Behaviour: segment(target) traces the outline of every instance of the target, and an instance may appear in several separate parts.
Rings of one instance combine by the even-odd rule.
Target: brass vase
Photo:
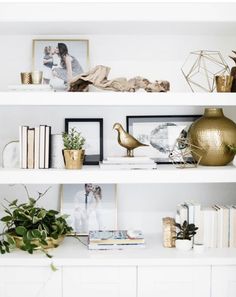
[[[85,151],[83,150],[63,150],[64,160],[65,165],[66,169],[80,169],[82,168],[85,154]]]
[[[231,92],[231,90],[233,82],[234,77],[230,75],[222,75],[218,76],[215,76],[216,84],[217,93],[218,92]]]
[[[234,157],[234,153],[230,151],[227,145],[236,145],[236,124],[231,120],[224,116],[222,108],[206,108],[203,116],[199,119],[194,122],[191,126],[188,134],[188,138],[191,144],[195,145],[202,148],[203,150],[196,149],[192,152],[193,158],[197,161],[202,157],[200,161],[200,165],[213,166],[222,166],[227,164],[232,161]]]
[[[232,87],[231,88],[231,92],[236,92],[236,66],[235,66],[231,68],[231,75],[233,78]]]

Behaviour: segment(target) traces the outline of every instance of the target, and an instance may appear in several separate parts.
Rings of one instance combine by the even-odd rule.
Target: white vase
[[[181,251],[188,251],[192,249],[192,240],[188,240],[184,239],[186,240],[177,239],[175,243],[176,248]]]
[[[64,163],[63,154],[62,152],[64,148],[63,143],[63,139],[61,134],[53,134],[51,137],[51,168],[62,169],[64,168]]]

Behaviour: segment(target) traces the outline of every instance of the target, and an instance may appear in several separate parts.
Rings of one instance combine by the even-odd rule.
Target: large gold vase
[[[203,116],[199,119],[194,122],[191,127],[189,131],[188,136],[190,143],[197,146],[202,148],[202,150],[196,148],[192,154],[194,159],[198,161],[201,155],[200,163],[201,165],[212,166],[222,166],[227,164],[232,161],[234,157],[234,153],[228,149],[227,145],[231,145],[236,146],[236,124],[231,120],[224,116],[222,108],[206,108]]]

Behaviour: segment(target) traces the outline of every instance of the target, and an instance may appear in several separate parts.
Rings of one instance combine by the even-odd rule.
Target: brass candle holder
[[[218,92],[231,92],[232,85],[234,77],[229,75],[221,75],[219,76],[215,76],[216,84],[217,93]]]
[[[31,73],[32,79],[32,83],[35,84],[41,84],[42,82],[43,76],[43,72],[41,71],[32,71]]]
[[[20,73],[21,77],[21,83],[24,84],[32,84],[32,77],[31,72],[22,72]]]

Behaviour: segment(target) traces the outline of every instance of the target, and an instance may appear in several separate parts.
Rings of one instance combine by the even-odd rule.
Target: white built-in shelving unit
[[[106,59],[109,52],[120,53],[108,43],[110,39],[131,40],[127,48],[132,59],[131,43],[139,40],[143,49],[145,43],[161,48],[159,54],[164,56],[168,65],[172,63],[180,70],[185,54],[176,63],[171,56],[179,55],[184,48],[183,39],[201,47],[204,42],[213,46],[220,45],[225,49],[225,42],[232,39],[230,46],[236,43],[235,36],[236,28],[235,3],[114,3],[38,3],[34,4],[26,3],[0,3],[0,35],[4,41],[1,45],[5,53],[11,51],[10,58],[3,54],[2,62],[11,67],[15,64],[19,73],[19,61],[24,55],[17,56],[17,51],[12,50],[12,46],[20,49],[25,41],[31,47],[29,40],[36,38],[68,36],[84,37],[92,40],[90,46],[96,48],[99,38],[107,43],[107,47],[111,46],[108,52],[104,51],[102,58]],[[230,285],[235,287],[236,249],[210,249],[199,255],[193,252],[181,253],[173,249],[164,249],[161,244],[161,235],[146,236],[147,248],[138,250],[120,251],[89,251],[75,239],[67,238],[64,244],[54,251],[53,263],[58,266],[60,272],[56,276],[59,296],[67,297],[72,295],[69,281],[77,274],[81,276],[71,286],[78,285],[84,296],[94,296],[95,292],[101,292],[100,296],[139,296],[178,296],[224,297],[223,293],[228,289],[228,297],[236,296]],[[130,93],[97,92],[79,93],[45,92],[9,92],[6,85],[0,83],[0,119],[9,117],[11,128],[22,123],[23,117],[32,121],[40,115],[42,119],[59,118],[58,112],[62,113],[62,108],[67,115],[83,114],[100,115],[107,107],[111,122],[112,114],[117,121],[116,110],[134,114],[159,113],[163,114],[176,109],[179,114],[189,114],[192,110],[197,114],[205,107],[223,107],[236,121],[236,93],[191,93],[189,89],[178,91],[172,90],[167,93],[148,93],[144,92]],[[233,164],[223,167],[202,167],[187,169],[178,169],[171,165],[159,165],[156,170],[110,171],[101,170],[96,166],[85,166],[81,171],[67,170],[40,170],[0,169],[0,184],[52,184],[59,185],[63,183],[73,184],[90,182],[95,183],[114,183],[122,185],[132,184],[134,190],[129,196],[139,195],[134,188],[144,184],[155,184],[157,193],[156,202],[163,203],[159,189],[164,184],[176,195],[175,187],[184,186],[189,194],[197,196],[199,184],[209,185],[208,196],[212,191],[212,196],[216,195],[215,184],[222,184],[222,187],[236,185],[236,168]],[[11,268],[32,266],[32,270],[26,273],[34,274],[34,266],[46,266],[52,261],[37,253],[33,256],[17,252],[1,257],[0,277],[5,275],[5,267]],[[101,290],[96,266],[105,271],[111,291]],[[158,63],[152,54],[147,55],[140,60],[145,70],[145,59]],[[146,212],[149,198],[148,191],[140,203]],[[9,140],[6,135],[7,124],[1,122],[0,135]],[[89,280],[80,283],[84,273],[89,273]],[[3,77],[3,81],[14,84],[8,72],[7,78]],[[123,55],[114,65],[125,64],[122,60]],[[152,203],[148,211],[153,219]],[[181,74],[173,85],[178,87]],[[169,279],[159,280],[167,273]],[[187,284],[187,296],[182,289]],[[83,270],[73,271],[81,266]],[[121,288],[128,288],[125,294]],[[98,51],[102,52],[105,48],[100,47]],[[134,59],[131,65],[138,64]],[[98,63],[95,58],[91,64]],[[153,295],[148,290],[152,288]],[[51,295],[54,289],[49,289]],[[17,44],[12,41],[15,37]],[[175,280],[181,275],[182,279]],[[155,75],[155,68],[151,74]],[[0,72],[4,75],[4,69]],[[50,295],[39,295],[45,297]]]

